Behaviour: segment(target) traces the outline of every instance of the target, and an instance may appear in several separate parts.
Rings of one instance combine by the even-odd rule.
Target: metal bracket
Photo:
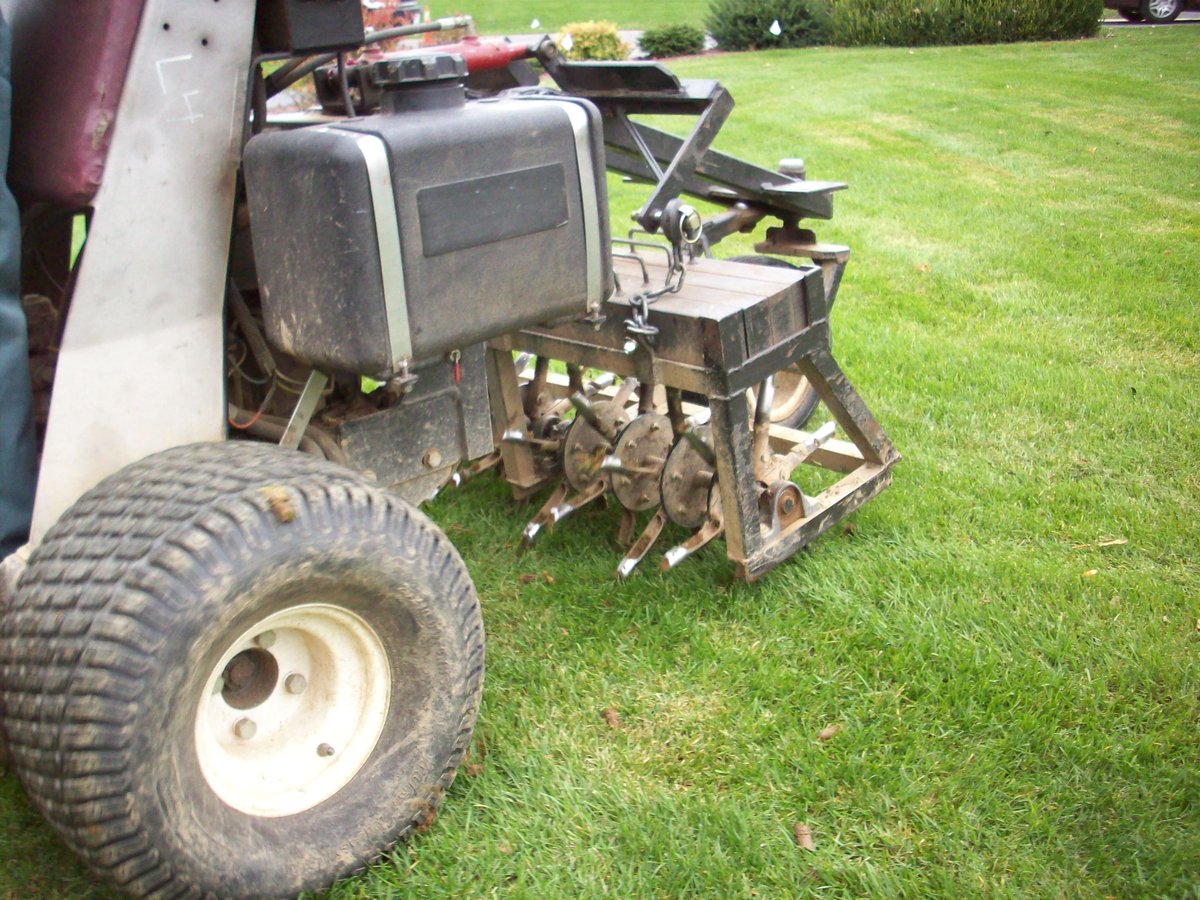
[[[328,376],[314,368],[310,373],[280,441],[280,446],[289,449],[297,450],[328,382]]]

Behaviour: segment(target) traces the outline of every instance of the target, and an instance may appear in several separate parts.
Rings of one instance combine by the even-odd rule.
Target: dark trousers
[[[20,225],[17,204],[5,182],[0,181],[0,559],[21,546],[28,538],[36,478],[36,464],[32,418],[32,398],[28,366],[27,325],[20,301]],[[0,15],[0,173],[7,172],[11,130],[11,35],[7,24]]]

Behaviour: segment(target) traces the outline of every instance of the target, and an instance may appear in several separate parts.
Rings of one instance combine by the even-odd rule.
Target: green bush
[[[792,47],[828,42],[839,45],[878,45],[909,46],[997,43],[1037,40],[1058,40],[1092,36],[1098,31],[1104,0],[713,0],[707,21],[708,29],[722,48],[732,50]],[[778,19],[783,32],[778,37],[768,32],[772,21]]]
[[[1103,0],[825,0],[829,4],[832,42],[841,45],[879,45],[908,46],[993,43],[1076,38],[1096,34],[1103,9]]]
[[[828,0],[714,0],[705,21],[708,31],[723,50],[738,50],[797,47],[828,43],[830,30]],[[776,20],[780,25],[780,34],[771,33],[771,26]]]
[[[705,34],[702,30],[691,25],[683,24],[676,24],[647,29],[643,34],[639,42],[643,52],[653,58],[658,58],[696,54],[703,50]]]
[[[628,57],[629,47],[621,41],[614,23],[603,21],[585,21],[566,24],[563,28],[559,43],[561,47],[566,37],[570,35],[570,49],[563,48],[566,58],[573,60],[623,60]]]

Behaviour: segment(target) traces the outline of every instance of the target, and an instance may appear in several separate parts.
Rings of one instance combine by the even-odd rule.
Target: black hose
[[[315,70],[336,60],[339,53],[335,52],[312,57],[305,62],[293,67],[285,66],[271,75],[267,80],[267,98],[273,97]],[[394,38],[445,30],[444,19],[431,22],[414,24],[378,31],[366,36],[363,47]],[[469,17],[459,17],[456,21],[469,21]],[[464,27],[459,25],[449,27]],[[286,72],[280,77],[281,72]]]

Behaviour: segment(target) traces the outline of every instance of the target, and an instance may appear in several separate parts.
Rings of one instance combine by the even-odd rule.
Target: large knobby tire
[[[791,428],[803,428],[813,415],[819,402],[817,391],[795,364],[778,372],[774,377],[775,393],[770,416],[771,422]],[[758,255],[734,256],[730,261],[775,267],[797,269],[795,265],[773,257]]]
[[[1185,0],[1142,0],[1139,11],[1144,21],[1154,24],[1164,24],[1174,21],[1183,10]]]
[[[11,607],[0,622],[0,716],[17,771],[36,805],[92,869],[138,896],[289,896],[326,885],[381,855],[414,827],[430,822],[470,740],[482,690],[484,646],[479,603],[467,571],[447,538],[415,508],[336,466],[268,445],[234,442],[179,447],[129,466],[84,495],[47,535],[31,559]]]

